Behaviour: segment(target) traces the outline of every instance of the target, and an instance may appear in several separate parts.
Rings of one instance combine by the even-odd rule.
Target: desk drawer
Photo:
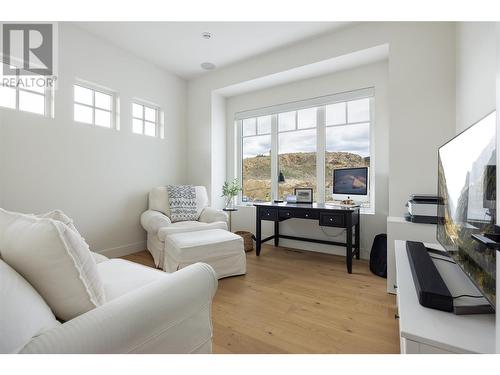
[[[274,208],[265,208],[263,207],[259,209],[260,213],[260,219],[263,220],[277,221],[278,219],[278,210]]]
[[[279,212],[279,216],[281,219],[292,218],[317,219],[318,219],[319,215],[317,211],[312,210],[300,209],[280,209]]]
[[[322,226],[341,227],[345,227],[345,217],[343,214],[329,213],[321,213],[319,222],[321,227]]]

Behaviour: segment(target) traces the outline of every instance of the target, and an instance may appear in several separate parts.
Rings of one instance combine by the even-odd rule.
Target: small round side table
[[[223,208],[223,211],[228,212],[229,218],[229,231],[232,232],[232,212],[238,211],[238,209],[236,208]]]

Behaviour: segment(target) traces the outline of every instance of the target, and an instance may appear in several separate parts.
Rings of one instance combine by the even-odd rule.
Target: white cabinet
[[[395,264],[397,271],[397,303],[399,319],[399,326],[401,353],[412,354],[477,353],[495,353],[495,314],[469,315],[457,315],[424,307],[419,304],[406,250],[406,241],[395,241]],[[431,245],[436,248],[440,245]]]
[[[387,222],[387,238],[388,242],[387,257],[387,292],[394,294],[396,293],[394,286],[396,279],[395,252],[394,244],[396,240],[409,240],[432,243],[436,242],[436,225],[432,224],[424,224],[408,222],[402,217],[388,217]]]

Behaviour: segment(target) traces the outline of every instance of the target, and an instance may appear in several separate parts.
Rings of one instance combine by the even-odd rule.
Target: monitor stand
[[[446,252],[437,249],[427,248],[420,242],[407,241],[407,250],[409,258],[410,266],[420,302],[423,306],[444,311],[452,312],[458,315],[475,314],[489,314],[495,312],[489,302],[461,269]]]

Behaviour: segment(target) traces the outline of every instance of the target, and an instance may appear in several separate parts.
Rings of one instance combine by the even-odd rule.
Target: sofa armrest
[[[141,223],[144,229],[149,233],[157,234],[158,230],[163,227],[166,227],[172,224],[170,219],[162,213],[158,211],[150,210],[146,210],[141,216]]]
[[[49,330],[34,338],[22,349],[21,353],[184,353],[196,352],[200,348],[211,348],[210,342],[212,334],[211,315],[211,306],[213,297],[217,288],[217,281],[214,270],[207,264],[198,263],[182,269],[159,280],[129,293]]]
[[[207,207],[202,210],[199,220],[200,222],[209,223],[220,221],[227,223],[228,221],[228,216],[226,212],[211,207]]]

